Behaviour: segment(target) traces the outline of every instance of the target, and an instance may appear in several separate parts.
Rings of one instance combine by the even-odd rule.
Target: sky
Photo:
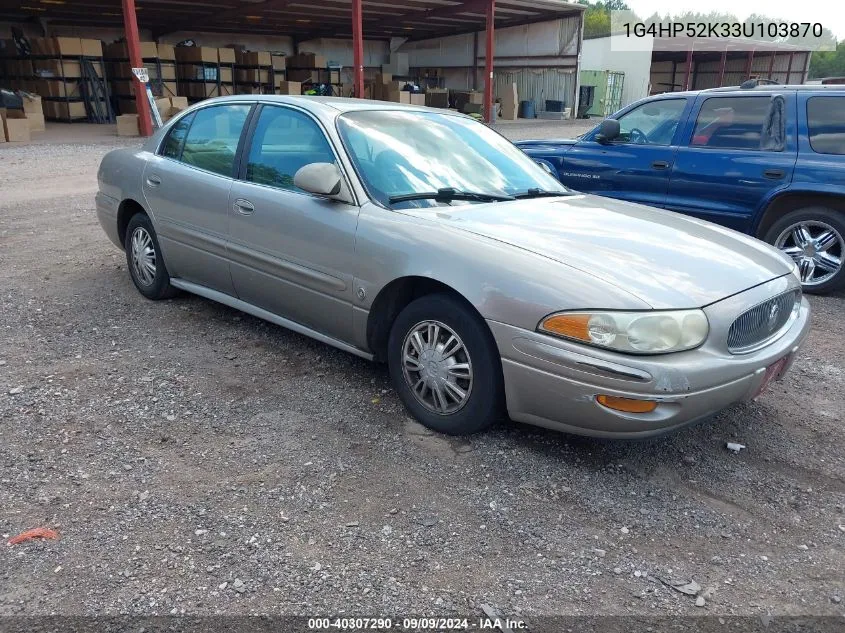
[[[705,13],[712,11],[730,13],[742,20],[751,14],[765,15],[771,18],[783,19],[801,22],[818,22],[834,33],[838,40],[845,40],[845,4],[839,0],[778,0],[708,0],[704,2],[693,0],[626,0],[627,5],[643,19],[656,12],[662,15],[670,14],[675,15],[689,10]]]

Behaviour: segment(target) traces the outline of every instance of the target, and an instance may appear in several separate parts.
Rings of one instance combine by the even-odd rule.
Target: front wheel
[[[444,294],[423,296],[409,304],[398,316],[392,327],[388,343],[388,365],[392,380],[405,406],[416,419],[433,430],[452,435],[472,434],[490,427],[503,413],[504,390],[499,353],[488,327],[474,312],[457,299]]]
[[[787,213],[772,225],[763,238],[791,257],[798,266],[804,292],[822,294],[845,287],[845,217],[842,213],[823,207],[809,207]]]

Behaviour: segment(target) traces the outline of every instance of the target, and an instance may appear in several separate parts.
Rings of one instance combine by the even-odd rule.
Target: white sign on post
[[[133,66],[132,71],[135,76],[140,82],[145,84],[149,82],[149,75],[147,67],[135,68]]]

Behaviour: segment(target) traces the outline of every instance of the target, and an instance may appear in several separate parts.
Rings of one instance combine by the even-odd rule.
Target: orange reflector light
[[[632,399],[621,397],[603,395],[599,395],[596,399],[598,403],[608,408],[624,412],[633,413],[647,413],[655,410],[658,403],[654,401],[646,400]]]
[[[589,342],[591,340],[589,335],[588,326],[591,314],[559,314],[551,317],[542,322],[542,328],[546,331],[566,337]]]

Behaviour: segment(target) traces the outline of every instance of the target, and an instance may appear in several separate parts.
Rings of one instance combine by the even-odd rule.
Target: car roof
[[[754,93],[791,92],[791,91],[810,92],[838,92],[845,93],[845,84],[828,84],[796,85],[765,84],[747,88],[735,86],[712,88],[696,90],[660,93],[652,97],[656,99],[659,98],[693,97],[699,94],[707,94],[716,93],[720,94],[727,93],[745,94]]]
[[[335,115],[358,111],[383,111],[387,110],[409,112],[437,112],[459,116],[465,116],[454,110],[450,110],[392,102],[363,99],[309,95],[234,95],[204,100],[202,104],[221,103],[232,101],[242,102],[246,101],[295,105],[314,111],[320,111],[324,114]]]

